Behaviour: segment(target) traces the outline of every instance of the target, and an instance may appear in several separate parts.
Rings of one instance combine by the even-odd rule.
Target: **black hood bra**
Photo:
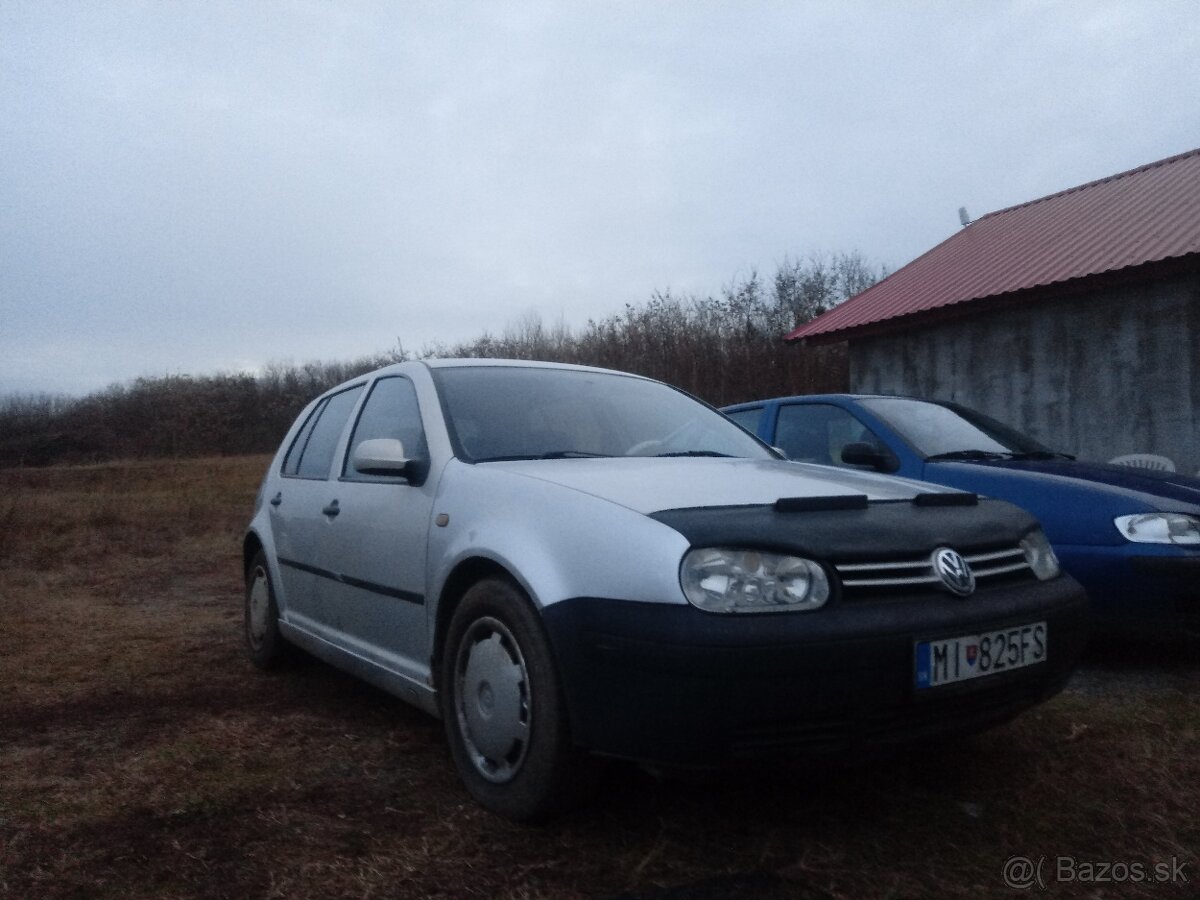
[[[943,545],[968,550],[1016,543],[1038,524],[1032,516],[1007,502],[995,500],[959,501],[953,505],[898,501],[850,503],[848,498],[829,498],[835,508],[789,510],[786,504],[742,506],[673,509],[653,513],[650,517],[680,532],[693,547],[718,546],[751,547],[774,552],[799,553],[811,558],[848,560],[863,558],[899,557],[930,552]]]

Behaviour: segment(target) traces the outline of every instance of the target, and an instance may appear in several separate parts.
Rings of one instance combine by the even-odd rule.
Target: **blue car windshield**
[[[619,374],[554,368],[488,365],[432,369],[457,457],[473,462],[525,459],[564,459],[611,456],[723,456],[768,459],[773,455],[763,444],[719,413],[678,390],[656,382]]]
[[[987,416],[956,404],[938,403],[906,398],[868,398],[860,401],[861,405],[884,421],[899,434],[919,453],[926,458],[976,458],[1047,455],[1052,452],[1033,439]]]

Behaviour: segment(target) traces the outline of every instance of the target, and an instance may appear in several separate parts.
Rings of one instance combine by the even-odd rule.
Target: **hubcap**
[[[456,658],[455,710],[463,742],[477,771],[490,782],[502,783],[514,778],[527,753],[531,715],[527,670],[520,649],[508,628],[498,620],[488,617],[473,622],[459,646]]]
[[[252,646],[257,649],[261,646],[265,638],[269,622],[270,603],[269,588],[266,572],[260,568],[255,571],[249,597],[248,634]]]

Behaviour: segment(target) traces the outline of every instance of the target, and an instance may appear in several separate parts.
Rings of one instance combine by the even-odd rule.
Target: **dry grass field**
[[[965,897],[1008,895],[1003,868],[1014,855],[1043,862],[1040,886],[1025,893],[1114,897],[1196,896],[1200,886],[1200,668],[1187,649],[1092,657],[1077,687],[993,733],[857,770],[813,773],[767,766],[693,784],[659,779],[617,766],[595,804],[549,826],[528,829],[499,820],[472,804],[453,776],[439,723],[312,660],[271,676],[256,672],[241,656],[239,545],[265,458],[235,458],[0,472],[0,896],[7,898],[312,897],[686,898]],[[1173,875],[1173,883],[1129,883],[1138,873]]]

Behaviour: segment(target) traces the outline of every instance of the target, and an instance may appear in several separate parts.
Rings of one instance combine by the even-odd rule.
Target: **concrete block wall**
[[[958,401],[1021,429],[1050,447],[1100,462],[1125,453],[1152,452],[1171,457],[1180,471],[1195,475],[1200,469],[1200,276],[1127,285],[1092,295],[1085,294],[1008,308],[908,332],[849,343],[850,385],[853,392],[901,394]]]

